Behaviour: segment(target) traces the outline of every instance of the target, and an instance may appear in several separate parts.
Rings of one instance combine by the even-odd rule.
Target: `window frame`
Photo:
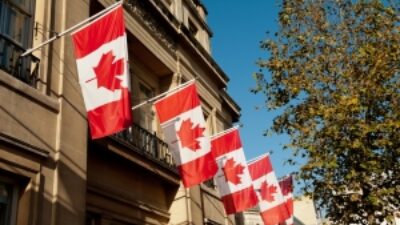
[[[40,59],[32,54],[30,54],[24,57],[20,57],[20,55],[33,45],[33,36],[36,5],[36,0],[24,0],[24,2],[19,4],[11,0],[0,0],[0,70],[4,71],[19,80],[29,85],[34,88],[37,88],[37,82],[39,78],[39,67]]]
[[[37,1],[33,0],[29,1],[29,4],[28,9],[24,9],[21,5],[17,4],[10,0],[0,0],[0,21],[3,21],[7,22],[5,18],[7,12],[6,9],[11,8],[11,9],[15,9],[18,13],[23,15],[24,17],[28,17],[29,21],[25,24],[24,25],[24,35],[28,35],[24,38],[23,38],[21,43],[17,40],[5,32],[5,27],[1,22],[0,25],[0,35],[5,36],[12,41],[13,44],[18,45],[18,47],[25,49],[26,49],[32,46],[33,33],[34,18],[35,12],[34,13],[36,2]],[[8,5],[8,8],[5,6]]]
[[[140,120],[136,123],[141,126],[143,128],[152,133],[155,131],[154,123],[155,119],[155,113],[151,105],[146,106],[146,105],[138,109],[138,113],[140,114],[139,119]],[[138,82],[138,98],[140,103],[145,101],[155,96],[155,92],[153,87],[152,87],[146,83],[139,79]],[[141,97],[145,97],[147,99],[141,99]],[[147,95],[150,94],[149,96]]]
[[[5,184],[3,185],[11,187],[11,193],[10,210],[7,215],[8,217],[6,220],[6,224],[11,225],[15,225],[16,223],[18,207],[18,201],[20,193],[20,188],[19,183],[15,180],[3,175],[0,175],[0,184]]]
[[[193,19],[189,18],[188,19],[188,24],[187,26],[189,31],[197,41],[199,39],[198,37],[200,30],[198,26],[196,24]]]

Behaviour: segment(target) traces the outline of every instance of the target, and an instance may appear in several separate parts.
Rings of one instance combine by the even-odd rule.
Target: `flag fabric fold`
[[[127,42],[124,22],[123,17],[123,7],[120,5],[76,31],[72,34],[80,85],[82,90],[91,136],[93,139],[103,137],[117,132],[130,126],[132,122],[130,96],[130,87],[128,63]]]
[[[283,222],[287,219],[289,214],[287,210],[278,181],[274,172],[272,166],[269,155],[265,155],[249,163],[248,165],[251,177],[252,177],[254,187],[258,196],[260,212],[262,219],[265,225],[276,225]]]
[[[288,213],[288,218],[286,218],[286,222],[285,225],[293,225],[294,221],[293,220],[293,209],[294,211],[293,202],[293,179],[291,175],[288,175],[279,180],[279,185],[281,189],[282,193],[285,203],[285,205],[289,214]]]
[[[213,137],[211,141],[212,151],[219,168],[215,177],[218,189],[227,214],[237,213],[257,205],[258,201],[256,194],[253,187],[252,182],[247,165],[240,138],[238,129],[234,129],[226,133]]]
[[[205,122],[200,102],[195,83],[185,86],[155,102],[154,104],[165,138],[165,140],[168,144],[174,160],[182,179],[183,185],[189,187],[196,185],[213,177],[217,170],[217,165],[211,153],[211,146],[210,139],[205,129]]]

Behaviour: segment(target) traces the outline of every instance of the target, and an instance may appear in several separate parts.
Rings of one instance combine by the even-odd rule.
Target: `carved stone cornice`
[[[134,17],[138,18],[153,34],[156,38],[170,50],[174,53],[177,49],[177,44],[173,37],[169,34],[163,25],[155,18],[154,14],[150,11],[152,7],[148,1],[138,0],[127,0],[124,4],[127,8],[129,13]]]

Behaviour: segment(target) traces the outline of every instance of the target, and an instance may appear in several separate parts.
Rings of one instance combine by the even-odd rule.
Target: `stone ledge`
[[[13,90],[17,93],[32,100],[37,103],[53,111],[58,113],[60,108],[60,104],[54,99],[42,93],[38,90],[26,84],[9,74],[4,71],[0,70],[0,83],[2,87],[4,83],[9,89]]]
[[[0,141],[19,148],[19,149],[23,150],[28,153],[33,155],[38,156],[42,158],[46,158],[49,156],[49,152],[43,149],[41,149],[37,147],[18,139],[5,134],[0,132]]]

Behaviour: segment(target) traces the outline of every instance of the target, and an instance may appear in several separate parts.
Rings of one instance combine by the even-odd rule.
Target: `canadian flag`
[[[209,179],[214,176],[217,170],[217,165],[211,153],[211,146],[210,139],[205,130],[205,122],[195,84],[193,83],[183,87],[161,99],[155,102],[155,107],[166,140],[172,153],[172,155],[180,173],[184,187],[191,187]]]
[[[213,137],[211,141],[212,151],[219,168],[215,178],[219,192],[227,214],[237,213],[257,205],[258,201],[257,196],[253,187],[252,182],[247,165],[241,142],[238,129],[235,128],[226,133]]]
[[[274,172],[271,164],[269,155],[265,155],[249,163],[248,167],[249,167],[250,174],[253,180],[253,184],[258,196],[259,202],[260,213],[263,221],[265,225],[276,225],[283,222],[287,219],[289,214],[287,210],[278,181]]]
[[[131,125],[132,121],[131,113],[130,90],[127,45],[126,35],[123,17],[123,9],[121,5],[119,6],[78,30],[72,34],[79,77],[79,82],[81,87],[85,105],[87,112],[88,121],[92,139],[100,138],[117,132]]]
[[[279,180],[279,185],[281,189],[282,193],[285,203],[285,205],[289,213],[288,217],[286,220],[286,225],[293,225],[294,222],[293,219],[293,180],[291,175],[289,175]]]

